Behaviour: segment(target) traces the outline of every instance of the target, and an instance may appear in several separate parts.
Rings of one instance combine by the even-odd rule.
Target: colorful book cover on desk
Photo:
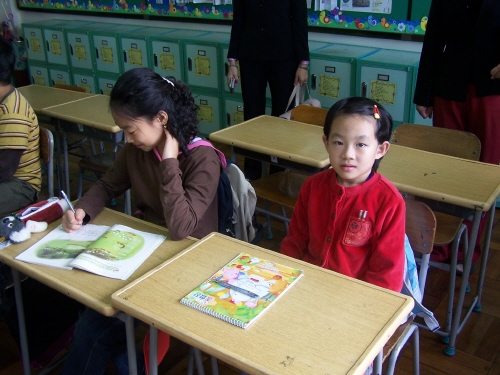
[[[242,328],[246,328],[252,323],[303,275],[303,271],[263,259],[254,257],[246,253],[240,254],[181,300],[182,303]]]
[[[165,236],[141,231],[125,226],[116,224],[111,227],[100,225],[86,224],[80,229],[72,233],[65,232],[60,225],[49,233],[45,237],[16,257],[16,259],[30,263],[51,266],[66,269],[78,268],[89,272],[108,277],[125,280],[144,262],[165,239]]]

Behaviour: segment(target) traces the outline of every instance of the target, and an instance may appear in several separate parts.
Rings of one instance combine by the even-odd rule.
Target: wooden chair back
[[[479,160],[481,149],[481,142],[475,135],[469,132],[415,124],[403,124],[396,127],[392,136],[392,143],[407,147],[414,148],[426,151],[472,160]]]
[[[326,117],[328,110],[324,108],[315,107],[307,105],[299,105],[293,108],[290,116],[290,120],[321,126],[323,127],[325,122]]]
[[[405,199],[406,207],[406,233],[411,246],[414,252],[422,254],[430,254],[433,248],[437,224],[435,215],[429,206],[422,202],[412,199]]]
[[[74,91],[81,92],[85,93],[87,91],[83,88],[78,86],[62,84],[59,83],[54,85],[54,88],[56,88],[68,90]]]

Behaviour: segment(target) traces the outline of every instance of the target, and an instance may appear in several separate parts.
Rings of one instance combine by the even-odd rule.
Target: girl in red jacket
[[[390,147],[389,141],[392,129],[392,117],[382,106],[369,98],[351,97],[339,101],[329,110],[325,122],[323,140],[332,168],[308,178],[301,189],[292,216],[288,233],[281,245],[281,253],[397,292],[402,289],[405,257],[404,247],[405,225],[405,206],[401,195],[393,185],[376,171],[381,159]]]

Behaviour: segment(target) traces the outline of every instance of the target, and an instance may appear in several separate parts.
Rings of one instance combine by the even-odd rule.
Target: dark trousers
[[[248,120],[261,115],[265,114],[266,102],[266,90],[267,84],[269,84],[272,100],[272,116],[278,116],[286,111],[289,98],[292,91],[297,67],[297,62],[293,60],[257,62],[240,60],[241,85],[244,107],[244,119]],[[260,161],[246,158],[244,164],[244,173],[246,177],[251,180],[257,179],[261,176],[262,166]],[[274,173],[283,169],[282,168],[271,165],[270,169],[270,173]]]

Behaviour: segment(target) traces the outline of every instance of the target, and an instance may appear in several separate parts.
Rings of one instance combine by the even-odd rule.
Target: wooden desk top
[[[51,223],[45,232],[33,234],[28,241],[7,247],[0,251],[0,260],[8,265],[62,293],[107,316],[111,316],[119,311],[111,306],[111,294],[154,268],[194,243],[194,239],[187,239],[180,241],[173,241],[168,238],[168,232],[166,228],[149,223],[110,209],[105,208],[93,222],[95,224],[106,225],[110,226],[119,223],[143,231],[166,235],[167,239],[155,251],[127,280],[112,279],[75,269],[71,270],[65,270],[22,262],[14,259],[19,254],[43,237],[51,230],[61,223],[61,219]]]
[[[400,191],[440,202],[445,202],[464,207],[487,211],[495,202],[497,197],[500,193],[500,166],[438,154],[392,144],[388,152],[381,161],[378,171],[392,182]]]
[[[62,104],[89,97],[94,96],[94,94],[85,93],[62,89],[38,85],[31,85],[18,88],[18,90],[28,101],[34,110],[39,113],[44,108],[56,105]]]
[[[122,311],[175,336],[183,341],[248,373],[300,375],[315,374],[362,374],[383,347],[385,343],[413,307],[413,299],[279,254],[265,249],[218,234],[212,233],[142,277],[112,295],[112,304]],[[304,270],[304,276],[246,330],[179,303],[181,299],[243,250],[252,255]]]
[[[115,123],[111,115],[109,108],[109,96],[103,95],[93,95],[78,101],[77,101],[44,108],[41,111],[42,114],[62,120],[64,120],[103,130],[112,133],[120,132],[121,130]]]
[[[319,126],[302,123],[271,116],[263,115],[236,125],[211,133],[209,139],[215,141],[229,145],[234,146],[299,163],[318,168],[323,168],[329,165],[329,158],[322,141],[323,128]]]

